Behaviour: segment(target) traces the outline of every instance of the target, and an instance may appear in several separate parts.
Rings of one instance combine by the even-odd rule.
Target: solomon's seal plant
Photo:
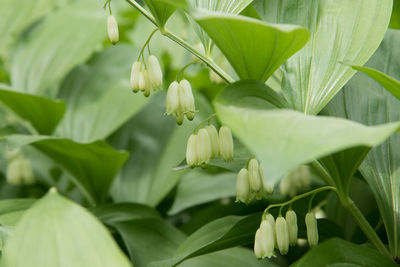
[[[0,9],[0,267],[11,267],[141,267],[210,266],[214,267],[273,266],[317,267],[324,266],[400,266],[400,261],[400,0],[205,0],[105,0],[103,10],[96,0],[62,1],[1,0]]]

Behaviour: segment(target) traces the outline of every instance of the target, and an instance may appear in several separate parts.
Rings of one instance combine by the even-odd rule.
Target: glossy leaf
[[[280,23],[288,23],[300,25],[310,30],[311,34],[311,39],[303,49],[288,60],[283,66],[284,73],[283,86],[283,92],[292,108],[307,114],[317,114],[349,80],[356,72],[348,66],[341,64],[340,61],[350,61],[357,65],[363,65],[372,55],[379,45],[388,26],[392,7],[392,0],[365,0],[361,1],[335,0],[300,0],[295,3],[291,0],[257,0],[254,4],[261,17],[267,22]]]
[[[168,214],[175,214],[185,209],[222,198],[231,197],[235,196],[236,192],[235,187],[237,174],[232,172],[213,175],[207,173],[199,169],[194,169],[184,176],[181,180],[177,188],[175,200]]]
[[[192,132],[197,125],[211,114],[211,110],[207,101],[199,95],[196,96],[196,108],[201,111],[196,114],[195,118],[192,122],[185,120],[182,126],[177,126],[174,118],[163,115],[165,111],[165,94],[161,93],[154,96],[149,102],[144,109],[135,116],[117,132],[111,136],[110,141],[115,147],[128,150],[131,154],[130,158],[113,185],[112,191],[112,195],[115,201],[120,202],[138,202],[153,206],[157,205],[175,185],[182,176],[190,170],[187,168],[176,168],[185,159],[186,147],[186,142]]]
[[[47,98],[29,94],[14,91],[11,87],[0,85],[0,101],[20,117],[28,121],[37,130],[39,134],[47,135],[52,133],[64,115],[65,105],[62,101],[58,101]]]
[[[351,65],[353,69],[360,71],[366,74],[375,80],[393,95],[400,100],[400,81],[393,78],[379,71],[372,68],[360,66]]]
[[[173,226],[168,223],[164,219],[148,218],[116,223],[114,225],[120,233],[126,245],[135,266],[147,266],[148,263],[152,261],[162,260],[171,257],[177,247],[181,244],[185,237],[185,235]]]
[[[265,182],[276,182],[289,171],[298,165],[310,162],[318,158],[346,149],[359,146],[375,147],[399,129],[400,123],[385,124],[373,127],[369,127],[343,119],[319,116],[312,116],[286,109],[274,109],[274,105],[259,97],[254,97],[253,91],[249,97],[236,91],[246,92],[250,87],[254,87],[252,82],[243,81],[227,87],[214,101],[216,112],[222,123],[230,127],[235,135],[251,150],[262,163],[264,168]],[[259,91],[268,90],[260,86]]]
[[[360,169],[363,176],[369,184],[376,199],[387,233],[390,249],[393,256],[400,256],[400,215],[398,212],[400,204],[400,176],[398,172],[400,165],[400,154],[398,148],[400,144],[400,136],[397,134],[392,136],[381,145],[373,149],[367,156]],[[363,74],[357,74],[349,83],[341,93],[327,106],[326,113],[332,116],[339,116],[370,125],[375,125],[384,123],[395,122],[397,123],[400,119],[400,101],[388,92],[378,83]],[[397,48],[400,44],[400,32],[395,30],[389,30],[386,35],[380,47],[375,54],[367,64],[367,66],[385,72],[385,74],[400,80],[400,69],[399,60],[400,54]]]
[[[77,143],[68,139],[61,139],[53,137],[43,136],[15,135],[0,137],[0,142],[5,140],[10,148],[15,148],[30,144],[47,155],[73,175],[73,181],[87,198],[93,203],[100,203],[105,201],[108,195],[109,188],[115,176],[124,163],[128,156],[126,152],[117,151],[111,148],[108,144],[103,141],[97,141],[92,143],[86,144]]]
[[[8,49],[11,44],[18,38],[21,33],[33,23],[42,17],[50,11],[55,5],[57,1],[51,0],[40,0],[36,1],[24,0],[20,1],[8,0],[3,0],[1,3],[2,8],[0,10],[0,33],[3,35],[0,39],[0,57],[6,57],[8,53]]]
[[[79,142],[90,142],[105,138],[115,131],[133,115],[140,110],[147,100],[142,94],[135,94],[131,92],[129,81],[131,66],[136,57],[138,52],[126,45],[117,45],[119,46],[107,48],[97,55],[87,64],[78,67],[71,72],[63,82],[58,96],[65,101],[67,108],[64,118],[57,129],[56,134],[63,137],[72,139]]]
[[[131,265],[126,257],[119,248],[106,229],[100,222],[83,208],[71,201],[59,195],[55,189],[51,189],[47,195],[35,203],[23,216],[9,239],[1,260],[0,266],[15,267],[22,266],[26,266],[28,262],[30,267],[52,267],[56,266],[61,267],[74,266],[78,267],[103,266],[127,267]]]
[[[265,23],[261,21],[247,17],[216,13],[207,12],[196,15],[196,20],[213,40],[234,68],[240,79],[255,79],[263,81],[267,80],[279,66],[306,44],[309,38],[309,32],[304,28],[292,25],[281,25]]]
[[[0,225],[15,226],[25,211],[30,208],[35,201],[36,200],[30,199],[6,199],[4,200],[0,200]]]
[[[20,41],[13,55],[11,63],[11,85],[17,90],[35,94],[51,96],[55,96],[56,85],[74,66],[85,61],[101,43],[105,37],[106,25],[106,18],[97,1],[91,0],[79,1],[61,8],[55,12],[46,17],[46,19],[31,31],[27,37]]]
[[[380,254],[376,251],[368,247],[357,245],[341,239],[333,238],[315,247],[292,266],[297,267],[340,266],[357,266],[361,267],[368,266],[382,266],[393,267],[397,266],[392,260]]]

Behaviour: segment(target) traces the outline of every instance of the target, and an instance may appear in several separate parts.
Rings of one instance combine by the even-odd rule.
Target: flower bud
[[[206,129],[202,128],[203,129],[200,129],[198,133],[197,150],[199,162],[199,164],[205,163],[209,163],[212,153],[211,144],[209,135]]]
[[[194,134],[192,134],[189,138],[187,144],[186,156],[186,160],[189,166],[193,167],[197,164],[198,160],[197,149],[197,142],[198,136]]]
[[[152,87],[156,89],[162,89],[163,76],[162,72],[158,59],[154,55],[150,55],[149,57],[148,55],[148,62],[147,67],[148,65],[149,78]]]
[[[233,140],[231,132],[229,128],[225,126],[222,126],[219,131],[219,142],[220,154],[225,161],[232,160],[233,158],[233,148],[234,150]]]
[[[211,144],[212,148],[212,157],[218,157],[219,155],[219,140],[218,133],[216,129],[213,125],[208,125],[208,126],[204,128],[206,129],[210,137]]]
[[[257,231],[255,236],[254,249],[255,254],[257,258],[263,258],[267,257],[270,258],[275,255],[274,254],[274,250],[275,242],[273,230],[271,224],[267,221],[262,221],[260,227]]]
[[[244,168],[242,168],[239,172],[237,177],[236,186],[236,201],[239,201],[243,203],[248,203],[250,194],[251,194],[249,185],[248,170]]]
[[[296,245],[298,233],[297,217],[295,212],[292,210],[288,210],[286,213],[286,221],[288,226],[289,240],[289,244],[292,246]]]
[[[256,193],[260,191],[261,187],[261,182],[259,174],[259,165],[257,160],[253,158],[253,159],[250,160],[248,166],[249,173],[249,177],[250,187],[251,191]]]
[[[176,114],[179,109],[179,104],[178,89],[179,85],[178,82],[175,81],[171,83],[168,89],[166,99],[166,112],[168,115],[175,114]]]
[[[319,236],[318,233],[317,221],[315,216],[313,212],[308,212],[306,215],[305,220],[307,231],[307,236],[308,242],[310,246],[316,246],[318,243]]]
[[[148,70],[144,70],[143,72],[144,84],[145,84],[143,88],[142,87],[143,94],[146,98],[147,97],[150,95],[151,87],[151,83],[149,79],[149,75]]]
[[[140,74],[141,70],[141,62],[137,61],[135,61],[132,66],[131,71],[130,82],[131,88],[135,93],[139,91],[140,90],[139,79]]]
[[[114,16],[113,15],[109,15],[108,17],[107,24],[107,30],[109,39],[112,44],[114,44],[118,42],[119,38],[118,25],[116,20]]]
[[[276,242],[276,240],[275,221],[274,217],[269,213],[263,216],[263,220],[265,220],[269,222],[271,226],[273,231],[273,235],[275,239]]]
[[[276,231],[276,235],[277,243],[280,253],[283,255],[287,254],[287,253],[289,249],[289,239],[288,226],[286,220],[281,216],[279,216],[276,221],[275,227]]]
[[[194,98],[191,85],[186,79],[180,81],[179,86],[179,99],[181,107],[184,113],[185,112],[186,112],[186,116],[189,120],[193,120],[194,116],[195,105]]]

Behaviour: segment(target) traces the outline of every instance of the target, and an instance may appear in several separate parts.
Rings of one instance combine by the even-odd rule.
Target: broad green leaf
[[[199,10],[216,12],[230,14],[234,14],[236,15],[242,12],[246,7],[250,5],[253,0],[228,0],[208,1],[188,0],[189,4],[192,14]],[[201,41],[204,47],[206,52],[211,51],[213,44],[212,40],[210,38],[206,33],[189,13],[187,17]]]
[[[397,266],[394,262],[376,251],[370,248],[354,244],[344,240],[333,238],[315,247],[292,266],[297,267],[301,267],[340,266],[365,267],[382,266],[393,267]]]
[[[241,96],[237,91],[245,92],[251,87],[255,88],[254,82],[242,81],[227,87],[214,101],[216,112],[222,123],[230,127],[239,140],[250,149],[263,164],[266,182],[276,182],[289,171],[298,165],[307,163],[319,158],[342,150],[360,146],[375,147],[399,129],[400,123],[393,123],[370,127],[343,119],[308,115],[295,111],[283,109],[274,109],[274,105],[259,97],[255,97],[253,91],[248,98],[244,92]],[[262,89],[261,85],[255,90],[266,91],[267,87]]]
[[[142,267],[140,266],[145,266],[152,261],[162,260],[171,257],[177,247],[181,244],[185,237],[185,235],[177,229],[162,219],[154,218],[146,218],[129,221],[116,223],[113,224],[120,233],[128,249],[130,255],[135,266]]]
[[[145,205],[137,203],[113,203],[111,204],[106,204],[99,206],[93,207],[90,211],[94,214],[103,222],[107,224],[112,224],[117,222],[134,220],[144,218],[161,218],[160,214],[154,209]]]
[[[208,12],[196,14],[196,20],[213,40],[234,68],[240,79],[255,79],[265,81],[270,77],[279,66],[306,44],[309,38],[309,34],[308,30],[299,26],[291,25],[282,25],[265,23],[258,20],[242,16]]]
[[[100,7],[98,1],[92,0],[79,1],[61,8],[48,16],[38,25],[22,40],[18,44],[11,60],[11,85],[17,90],[41,95],[54,96],[57,83],[76,65],[85,61],[100,44],[104,39],[106,35],[106,16]]]
[[[227,216],[208,223],[188,237],[182,242],[175,252],[172,258],[156,264],[153,266],[175,266],[184,261],[190,258],[217,251],[238,246],[251,244],[254,240],[255,233],[260,224],[261,214],[257,213],[247,216]]]
[[[153,206],[157,205],[175,185],[183,174],[188,172],[189,168],[176,168],[185,158],[187,140],[197,125],[211,114],[211,109],[207,101],[200,95],[196,95],[196,107],[200,112],[196,114],[195,118],[192,122],[185,120],[182,126],[177,126],[174,118],[163,115],[165,111],[165,94],[161,93],[156,95],[151,99],[143,110],[137,114],[125,125],[118,131],[110,137],[110,143],[120,149],[127,149],[131,155],[127,163],[118,176],[115,181],[112,188],[112,196],[116,202],[138,202]]]
[[[362,65],[370,58],[381,42],[388,25],[392,8],[392,0],[367,0],[359,1],[337,0],[299,0],[294,3],[290,0],[256,0],[254,4],[261,17],[267,22],[280,23],[288,23],[300,25],[310,30],[311,38],[305,47],[292,57],[283,65],[284,75],[282,87],[285,96],[293,109],[312,115],[318,114],[355,73],[354,69],[340,63],[340,61],[350,61],[357,65]]]
[[[393,7],[392,14],[390,22],[389,27],[395,29],[400,29],[400,0],[393,0]]]
[[[168,214],[175,214],[185,209],[222,198],[235,196],[236,192],[235,187],[237,174],[230,172],[213,175],[199,169],[194,169],[184,176],[181,180],[177,188],[175,200]]]
[[[374,148],[367,156],[360,168],[361,173],[370,186],[375,197],[386,229],[391,252],[393,256],[400,256],[400,215],[398,211],[400,204],[400,154],[398,148],[400,144],[400,134],[395,134],[378,147]],[[338,94],[328,106],[325,112],[330,115],[347,118],[364,124],[373,125],[400,121],[400,101],[388,92],[377,82],[362,74],[357,74],[345,87],[342,93]],[[399,60],[400,54],[397,48],[400,44],[400,31],[394,30],[389,30],[386,35],[380,47],[367,64],[367,67],[376,69],[399,80],[400,78],[400,69]]]
[[[14,135],[4,137],[0,137],[0,142],[5,140],[10,148],[15,148],[30,144],[51,158],[57,163],[68,171],[72,175],[73,181],[86,197],[93,203],[100,203],[105,201],[108,195],[109,188],[115,176],[126,160],[129,155],[125,152],[117,151],[111,148],[108,144],[103,141],[98,141],[86,144],[77,143],[68,139],[62,139],[53,137],[43,136]]]
[[[170,5],[169,1],[163,0],[144,0],[144,1],[150,10],[157,23],[158,26],[164,28],[165,24],[169,18],[174,12],[176,8],[175,9],[175,5]]]
[[[25,211],[31,207],[35,200],[31,199],[7,199],[5,200],[0,200],[0,225],[15,226],[18,221]]]
[[[110,234],[107,230],[96,218],[83,208],[71,201],[59,195],[55,189],[50,189],[49,193],[35,203],[23,216],[7,242],[4,253],[1,259],[0,266],[9,267],[27,266],[27,263],[31,267],[68,267],[72,266],[77,267],[97,267],[104,266],[127,267],[131,265]]]
[[[360,71],[366,74],[375,80],[393,95],[400,100],[400,81],[397,80],[379,71],[372,68],[360,66],[351,65],[353,69]]]
[[[58,101],[43,97],[14,91],[11,87],[0,85],[0,101],[20,117],[28,121],[37,130],[39,134],[47,135],[52,133],[64,114],[65,109],[65,105],[62,101]]]
[[[0,19],[0,31],[1,35],[0,42],[0,57],[6,57],[8,50],[9,46],[18,38],[21,33],[33,23],[42,17],[50,11],[55,5],[57,1],[53,0],[40,0],[36,1],[24,0],[19,1],[9,0],[1,0]]]
[[[59,93],[59,97],[64,100],[67,106],[66,114],[56,131],[56,134],[62,137],[69,138],[81,142],[90,142],[108,137],[112,133],[124,123],[144,105],[148,100],[141,94],[135,94],[131,92],[129,81],[131,65],[137,55],[137,51],[126,45],[119,45],[117,46],[108,48],[97,55],[87,64],[78,67],[71,72],[63,82]]]

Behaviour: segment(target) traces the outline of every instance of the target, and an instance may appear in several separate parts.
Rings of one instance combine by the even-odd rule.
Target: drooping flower
[[[273,231],[272,226],[269,221],[265,220],[264,219],[261,223],[260,227],[257,231],[255,236],[254,249],[255,254],[257,258],[263,258],[267,257],[270,258],[274,256],[274,252],[275,240]]]
[[[233,140],[231,132],[229,128],[225,126],[222,126],[219,131],[219,142],[220,154],[225,161],[228,161],[233,159],[233,153],[234,147]]]
[[[214,125],[209,125],[205,127],[210,137],[211,144],[212,148],[212,157],[214,158],[219,156],[219,140],[218,133]]]
[[[180,104],[183,112],[189,120],[193,120],[195,113],[195,105],[194,98],[191,85],[190,84],[187,80],[184,79],[179,82],[179,92]]]
[[[107,30],[109,39],[112,44],[114,44],[118,42],[119,38],[119,34],[117,21],[113,15],[109,15],[108,17],[107,24]]]
[[[198,160],[197,146],[198,136],[194,134],[192,134],[189,138],[187,144],[186,156],[186,160],[189,166],[193,167],[197,165],[198,163],[199,158]]]
[[[158,90],[162,89],[163,77],[162,71],[158,60],[156,56],[152,55],[149,55],[147,61],[148,72],[149,76],[149,80],[151,84],[151,86],[154,90]]]
[[[289,235],[288,226],[286,221],[284,217],[280,216],[276,219],[275,227],[276,231],[276,233],[277,245],[280,252],[283,255],[287,254],[287,253],[289,249]]]
[[[308,242],[310,246],[315,246],[318,244],[319,236],[318,232],[317,221],[314,213],[312,212],[308,212],[306,215],[305,220],[307,231],[307,236]]]
[[[258,161],[254,158],[250,160],[248,165],[249,175],[250,188],[253,193],[258,193],[261,189],[261,182],[259,172],[259,166]]]
[[[292,246],[296,245],[298,234],[297,216],[295,212],[291,209],[286,212],[286,221],[288,225],[289,240],[289,244]]]
[[[205,164],[209,162],[210,160],[212,155],[212,151],[210,139],[209,135],[206,129],[203,128],[198,131],[197,149],[199,164]]]
[[[239,201],[243,203],[248,203],[251,196],[249,181],[249,177],[248,170],[244,168],[242,168],[239,172],[237,176],[236,187],[236,200]]]

